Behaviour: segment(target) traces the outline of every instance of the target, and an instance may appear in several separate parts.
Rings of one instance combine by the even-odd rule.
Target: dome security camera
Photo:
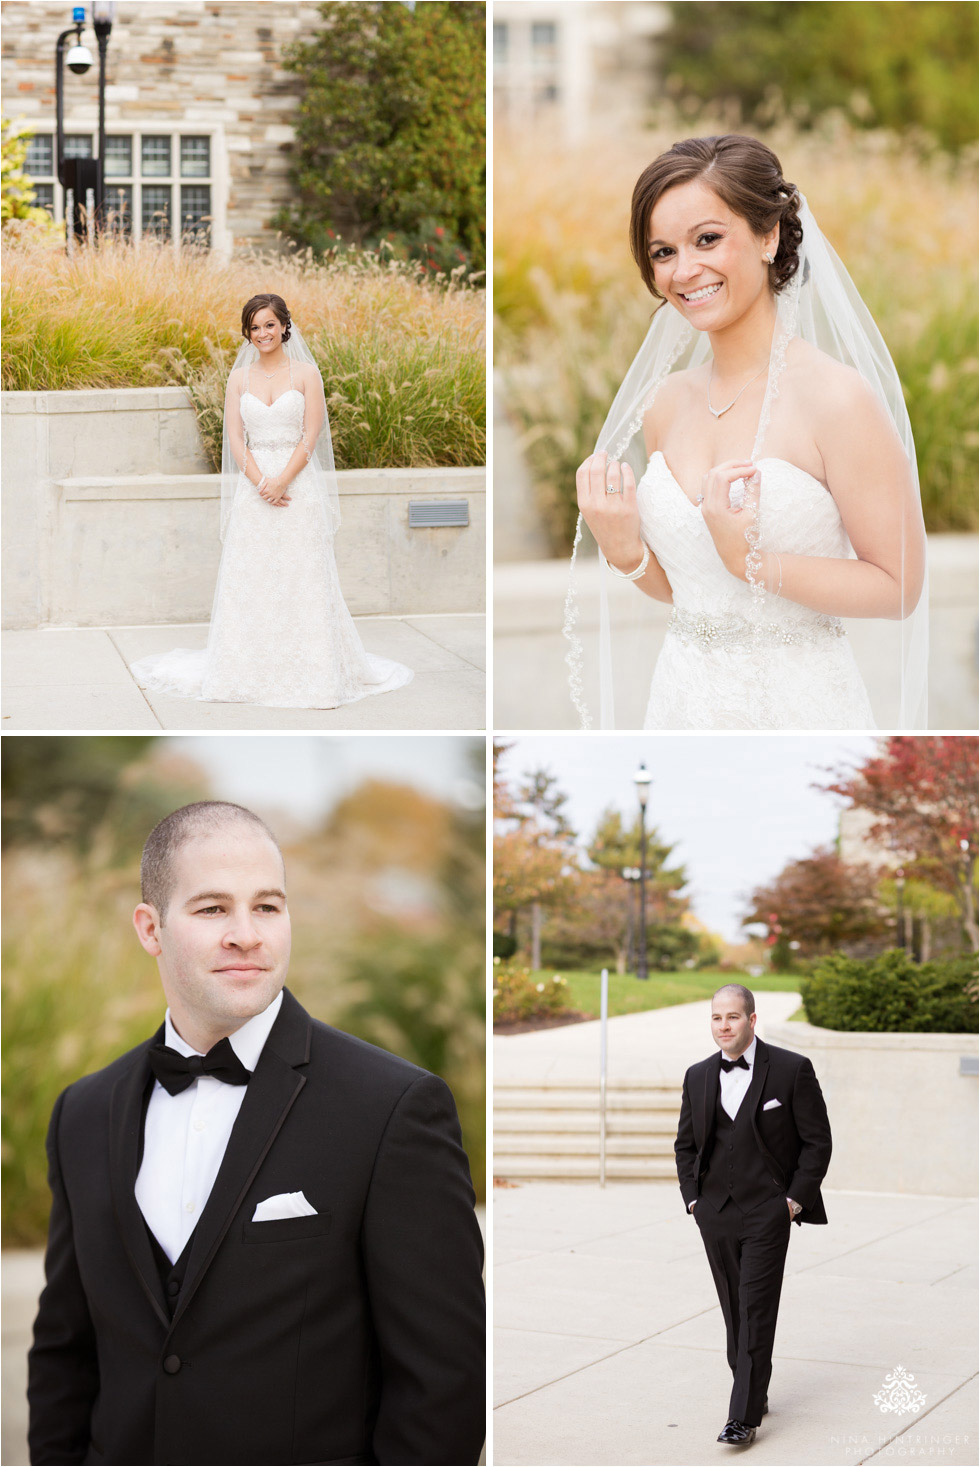
[[[75,74],[81,75],[88,71],[92,64],[92,55],[86,46],[77,43],[67,52],[66,63],[69,69]]]

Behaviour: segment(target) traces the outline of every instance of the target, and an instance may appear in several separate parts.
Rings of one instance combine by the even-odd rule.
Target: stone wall
[[[3,626],[13,628],[171,624],[208,620],[219,558],[220,477],[213,473],[201,447],[194,410],[183,388],[3,394],[2,477]],[[352,614],[401,614],[481,612],[485,609],[485,469],[369,469],[339,473],[342,524],[336,547],[342,586]],[[470,521],[466,527],[409,528],[409,502],[466,499]]]
[[[961,1058],[976,1065],[978,1038],[976,1034],[850,1033],[820,1029],[809,1024],[796,1022],[767,1026],[766,1041],[810,1057],[827,1103],[833,1135],[833,1155],[826,1181],[829,1189],[972,1197],[978,1193],[978,1143],[977,1074],[962,1072]]]
[[[292,196],[287,177],[293,138],[292,118],[300,92],[298,79],[283,69],[280,58],[284,44],[310,35],[319,22],[316,6],[299,0],[180,0],[164,4],[156,0],[125,0],[118,7],[108,49],[106,108],[107,130],[200,125],[214,130],[214,168],[215,214],[223,217],[225,238],[215,241],[220,247],[273,239],[266,220]],[[1,7],[4,115],[53,126],[55,113],[54,47],[58,36],[70,23],[71,6],[40,0],[5,0]],[[96,62],[83,77],[65,71],[66,132],[96,131],[98,118],[98,70],[96,41],[89,22],[82,37]]]

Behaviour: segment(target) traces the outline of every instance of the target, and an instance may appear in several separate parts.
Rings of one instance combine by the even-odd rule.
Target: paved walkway
[[[497,1464],[640,1464],[644,1467],[697,1467],[742,1452],[715,1444],[726,1418],[731,1379],[725,1356],[724,1325],[695,1222],[687,1218],[674,1183],[552,1184],[542,1182],[495,1190],[493,1262],[495,1405],[492,1460]],[[781,1302],[768,1414],[748,1454],[752,1464],[851,1464],[922,1460],[977,1465],[977,1204],[959,1199],[827,1192],[828,1226],[793,1228]],[[872,1399],[897,1365],[910,1372],[926,1401],[917,1415],[883,1414]]]
[[[700,1467],[731,1452],[714,1441],[726,1418],[731,1382],[720,1310],[696,1226],[684,1213],[675,1183],[530,1183],[495,1189],[493,1238],[495,1414],[492,1460],[498,1464],[602,1464]],[[848,1464],[926,1459],[975,1466],[977,1462],[977,1203],[971,1199],[824,1191],[830,1225],[793,1228],[780,1310],[769,1415],[750,1450],[753,1464]],[[712,1052],[708,1000],[609,1020],[608,1077],[679,1083],[687,1066]],[[495,1078],[598,1079],[599,1023],[493,1038]],[[927,1399],[917,1415],[883,1414],[872,1398],[897,1365],[910,1372]],[[757,993],[758,1033],[787,1020],[800,1004],[798,994]]]
[[[710,999],[612,1018],[608,1022],[608,1079],[642,1079],[680,1084],[689,1065],[711,1054],[715,1047],[710,1032]],[[495,1078],[539,1080],[599,1079],[599,1020],[511,1036],[495,1035],[493,1041],[493,1071]],[[756,994],[758,1034],[764,1038],[767,1024],[784,1023],[800,1006],[800,997],[797,993],[763,992]]]
[[[129,673],[129,664],[142,656],[177,646],[196,648],[206,645],[207,625],[27,630],[3,632],[3,695],[2,730],[241,730],[287,729],[302,730],[403,730],[485,729],[486,725],[485,618],[480,614],[361,617],[354,619],[367,651],[405,662],[416,674],[407,687],[333,710],[288,710],[175,698],[141,691]]]

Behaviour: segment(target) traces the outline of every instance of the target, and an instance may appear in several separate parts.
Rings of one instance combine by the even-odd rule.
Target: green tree
[[[56,234],[61,232],[48,210],[36,205],[32,179],[23,171],[32,130],[5,118],[0,121],[0,220],[4,226],[14,220],[28,221]]]
[[[290,176],[298,194],[296,208],[279,213],[274,222],[298,242],[322,253],[346,242],[374,247],[387,238],[397,252],[421,259],[432,269],[448,270],[465,265],[481,271],[485,263],[485,5],[444,0],[421,0],[412,10],[403,4],[329,0],[318,7],[323,24],[310,42],[299,42],[286,49],[283,63],[302,80],[303,91],[296,120],[296,162]]]
[[[693,97],[702,102],[736,104],[745,123],[764,123],[783,105],[803,124],[830,109],[840,109],[857,125],[924,129],[951,150],[973,143],[976,135],[977,87],[977,8],[974,4],[893,0],[854,0],[846,5],[825,0],[801,0],[789,5],[777,0],[696,0],[674,0],[669,5],[672,23],[662,42],[666,86],[677,98]]]
[[[80,855],[93,852],[111,859],[137,857],[152,826],[176,807],[208,796],[208,786],[198,767],[188,761],[172,758],[147,760],[145,756],[159,739],[152,736],[30,737],[3,739],[0,791],[4,849],[26,845],[68,846]]]

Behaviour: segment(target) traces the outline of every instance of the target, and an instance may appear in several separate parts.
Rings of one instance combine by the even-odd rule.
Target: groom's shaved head
[[[225,801],[201,801],[182,807],[161,820],[150,833],[143,850],[140,869],[142,901],[156,909],[162,921],[176,884],[176,858],[185,844],[196,836],[213,834],[234,825],[250,827],[253,834],[258,830],[269,839],[282,857],[278,841],[265,822],[247,808]]]
[[[720,996],[730,994],[734,996],[743,1004],[746,1016],[751,1016],[756,1010],[754,993],[743,985],[734,983],[725,985],[718,989],[712,997],[713,1006]]]

